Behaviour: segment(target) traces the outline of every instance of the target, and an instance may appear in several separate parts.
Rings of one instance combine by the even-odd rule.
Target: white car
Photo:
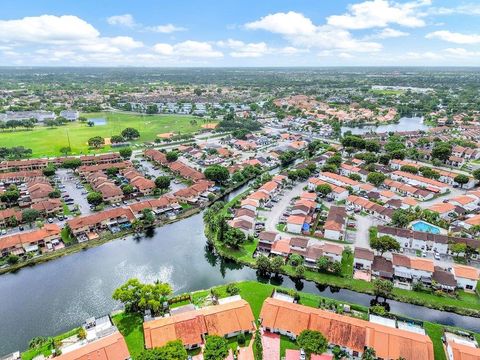
[[[437,260],[441,260],[440,254],[439,253],[435,253],[434,256],[435,259]]]

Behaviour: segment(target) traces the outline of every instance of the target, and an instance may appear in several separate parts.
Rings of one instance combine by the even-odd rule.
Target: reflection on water
[[[352,134],[364,134],[372,132],[373,133],[384,133],[400,131],[412,131],[421,130],[426,131],[429,127],[423,123],[423,117],[404,117],[400,118],[398,123],[392,124],[374,126],[368,125],[370,126],[346,127],[342,127],[341,130],[342,134],[350,130]]]

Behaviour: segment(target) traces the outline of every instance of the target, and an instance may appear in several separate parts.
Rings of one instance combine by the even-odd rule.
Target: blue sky
[[[417,65],[428,66],[437,65],[480,66],[480,0],[474,0],[294,0],[179,0],[175,1],[129,0],[69,0],[3,0],[0,15],[0,65],[99,66],[264,66]]]

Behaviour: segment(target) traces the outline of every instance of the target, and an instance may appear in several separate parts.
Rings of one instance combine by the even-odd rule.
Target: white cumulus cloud
[[[223,53],[213,48],[212,45],[206,42],[202,42],[189,40],[183,42],[175,44],[158,43],[154,45],[153,50],[158,54],[164,56],[188,57],[195,58],[218,58],[223,57]]]
[[[275,33],[286,35],[310,34],[316,31],[316,27],[309,18],[300,13],[291,11],[287,13],[276,13],[267,15],[256,21],[245,24],[245,28],[252,30],[264,30]]]
[[[71,41],[88,40],[95,39],[101,34],[90,24],[76,16],[68,15],[59,16],[49,15],[43,15],[34,17],[25,17],[21,19],[9,20],[0,20],[0,42],[19,42],[42,43],[66,43]]]
[[[130,14],[125,14],[121,15],[117,15],[111,16],[107,18],[107,23],[111,25],[118,25],[132,28],[136,25],[135,21],[132,15]]]
[[[332,15],[327,18],[327,23],[333,26],[352,30],[365,29],[377,27],[385,27],[391,24],[396,24],[408,27],[420,27],[425,26],[425,21],[421,18],[426,15],[418,10],[420,7],[431,4],[430,0],[417,1],[413,1],[405,3],[399,3],[387,0],[372,0],[348,6],[348,12],[342,15]]]
[[[145,29],[149,31],[161,33],[171,33],[181,31],[186,31],[187,29],[183,27],[176,26],[172,24],[166,24],[164,25],[159,25],[146,27]]]
[[[426,35],[426,38],[431,39],[439,39],[448,42],[459,44],[476,44],[480,43],[480,34],[465,34],[456,32],[452,32],[447,30],[441,30],[439,31],[432,32]]]

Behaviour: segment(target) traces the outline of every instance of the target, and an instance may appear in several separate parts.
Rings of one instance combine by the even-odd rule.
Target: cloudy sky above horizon
[[[373,66],[381,65],[394,66],[480,66],[480,0],[281,0],[180,0],[174,1],[154,0],[89,0],[75,1],[53,0],[2,0],[2,10],[0,14],[0,65],[99,66]]]

